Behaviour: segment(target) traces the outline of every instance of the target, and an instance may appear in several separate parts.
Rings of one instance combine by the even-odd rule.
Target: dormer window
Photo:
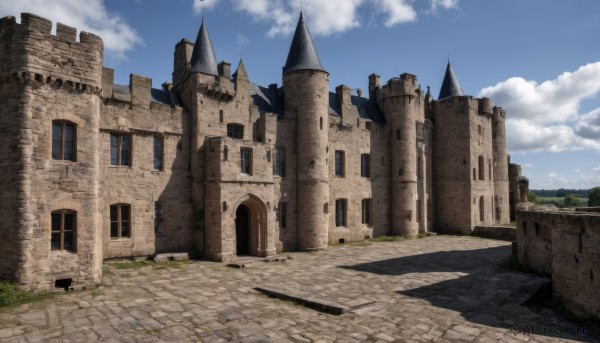
[[[231,138],[238,139],[243,139],[244,133],[244,129],[243,125],[237,124],[228,124],[227,127],[227,136]]]

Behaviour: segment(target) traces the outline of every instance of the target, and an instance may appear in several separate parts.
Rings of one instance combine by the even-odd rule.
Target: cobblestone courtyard
[[[474,341],[481,342],[564,341],[568,339],[592,341],[590,336],[564,336],[560,339],[542,335],[512,334],[509,329],[514,324],[564,325],[568,329],[569,322],[549,309],[536,310],[520,305],[548,280],[526,274],[497,269],[498,262],[511,253],[510,243],[467,237],[438,236],[409,241],[378,243],[365,246],[342,246],[315,253],[288,253],[292,258],[285,262],[255,262],[247,268],[239,269],[230,268],[223,264],[204,261],[126,269],[118,269],[115,264],[106,263],[103,286],[96,289],[60,295],[52,299],[7,310],[0,310],[0,342],[228,342],[421,342]],[[374,301],[369,305],[356,308],[340,316],[326,314],[286,301],[270,298],[253,289],[258,286],[269,286],[294,290],[310,291],[319,296],[349,306],[366,301]]]

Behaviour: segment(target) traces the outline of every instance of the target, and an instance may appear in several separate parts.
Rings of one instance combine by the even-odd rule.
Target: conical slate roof
[[[198,72],[211,75],[218,76],[217,61],[215,53],[208,33],[204,22],[204,18],[202,18],[202,23],[195,43],[190,62],[191,66],[191,71]]]
[[[454,96],[462,96],[463,92],[450,64],[450,62],[448,62],[445,74],[443,81],[438,98],[439,100]]]
[[[314,70],[325,71],[321,64],[320,60],[309,31],[304,20],[303,14],[301,13],[293,38],[286,63],[283,69],[284,74],[298,70]]]

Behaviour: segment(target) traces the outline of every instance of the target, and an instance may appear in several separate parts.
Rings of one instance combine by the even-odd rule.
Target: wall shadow
[[[497,266],[501,259],[510,255],[510,246],[504,246],[483,249],[454,251],[443,251],[395,258],[353,265],[337,266],[341,268],[382,275],[399,276],[410,274],[411,282],[402,283],[402,278],[398,278],[398,286],[395,291],[399,295],[422,299],[434,306],[458,312],[464,318],[472,323],[506,329],[510,336],[520,340],[526,338],[523,332],[517,332],[515,324],[523,331],[542,329],[559,328],[560,334],[556,335],[546,332],[533,332],[529,338],[541,336],[590,342],[598,341],[589,330],[587,335],[573,335],[568,330],[582,327],[547,308],[534,308],[523,305],[544,283],[548,282],[548,278],[501,269]],[[422,281],[421,285],[415,286],[415,279]],[[438,273],[455,273],[441,275]]]

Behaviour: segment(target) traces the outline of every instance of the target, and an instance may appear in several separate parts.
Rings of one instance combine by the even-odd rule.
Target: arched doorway
[[[241,256],[245,255],[258,256],[269,256],[274,254],[275,250],[272,234],[269,233],[267,216],[268,210],[268,206],[258,197],[249,193],[239,198],[234,204],[235,211],[234,226],[235,232],[232,232],[231,240],[236,239],[231,246],[234,255]]]
[[[250,219],[251,211],[246,205],[242,204],[237,207],[235,218],[236,242],[236,254],[239,256],[250,255],[251,249],[250,245],[251,239],[250,240],[251,230],[251,217]]]

